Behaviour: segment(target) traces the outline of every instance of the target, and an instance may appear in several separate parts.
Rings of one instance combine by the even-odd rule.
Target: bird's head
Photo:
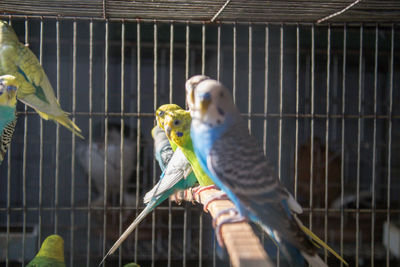
[[[232,96],[228,89],[221,84],[217,81],[212,79],[205,79],[199,82],[192,92],[193,96],[193,100],[192,117],[195,124],[199,123],[203,123],[209,126],[215,126],[224,123],[226,119],[228,114],[233,115],[239,114],[238,110],[233,102]]]
[[[183,109],[179,106],[175,104],[164,104],[157,109],[155,113],[156,117],[157,125],[162,129],[164,129],[164,124],[165,116],[168,112],[177,110],[181,110]]]
[[[165,115],[164,125],[164,129],[168,138],[174,142],[177,145],[181,147],[186,145],[191,139],[190,137],[190,133],[191,117],[189,112],[185,110],[181,109],[180,110],[170,111]]]
[[[0,105],[4,106],[15,107],[16,105],[17,99],[16,101],[17,85],[16,79],[14,76],[8,75],[2,75],[4,76],[0,76]]]
[[[64,241],[62,237],[54,234],[49,236],[44,240],[40,249],[37,255],[39,258],[40,256],[55,259],[61,262],[64,262]]]
[[[205,80],[210,79],[208,76],[202,75],[196,75],[187,80],[185,84],[186,95],[186,99],[188,104],[189,110],[193,110],[192,109],[194,105],[194,93],[195,89],[199,83]]]
[[[0,20],[0,43],[14,42],[17,41],[18,43],[18,38],[15,32],[11,26],[5,21]]]

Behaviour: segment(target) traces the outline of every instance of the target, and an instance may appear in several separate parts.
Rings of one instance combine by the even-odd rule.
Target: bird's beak
[[[199,108],[202,115],[203,115],[207,112],[208,108],[211,103],[211,99],[207,98],[204,98],[200,100]]]
[[[170,124],[168,124],[164,126],[164,129],[168,138],[169,139],[170,139],[172,128],[168,125]]]

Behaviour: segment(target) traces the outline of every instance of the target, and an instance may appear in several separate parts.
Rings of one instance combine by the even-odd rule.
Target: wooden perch
[[[232,263],[233,267],[257,267],[262,266],[264,267],[275,266],[269,258],[259,240],[252,230],[251,226],[246,222],[242,222],[238,223],[228,223],[221,226],[221,234]],[[179,202],[183,200],[193,202],[195,201],[203,205],[211,198],[220,192],[219,190],[211,189],[203,191],[195,195],[195,199],[193,199],[192,188],[172,196],[171,200]],[[208,205],[208,210],[213,219],[222,210],[235,207],[231,201],[227,200],[215,200]],[[218,218],[217,223],[221,220],[228,218],[233,215],[227,214],[223,214]]]

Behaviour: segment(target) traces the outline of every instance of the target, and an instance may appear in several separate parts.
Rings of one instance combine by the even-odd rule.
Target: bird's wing
[[[178,148],[173,155],[166,168],[163,175],[159,181],[144,197],[144,203],[148,203],[151,199],[160,195],[164,193],[176,185],[180,181],[185,178],[190,172],[191,167],[189,162],[186,159],[180,148]]]
[[[1,134],[0,139],[0,163],[2,162],[6,154],[7,150],[8,147],[11,142],[17,120],[17,117],[15,117],[15,119],[6,125]]]
[[[281,236],[294,245],[302,250],[309,251],[313,254],[314,248],[292,218],[287,202],[289,196],[287,192],[275,175],[272,167],[267,161],[261,148],[253,137],[249,135],[248,130],[244,122],[240,121],[234,125],[231,129],[214,142],[213,146],[207,159],[207,164],[210,171],[214,173],[227,189],[231,191],[244,207],[252,214],[256,216],[260,222],[279,232]]]

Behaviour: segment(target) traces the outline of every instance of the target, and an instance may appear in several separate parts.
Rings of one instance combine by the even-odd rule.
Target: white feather
[[[184,155],[180,148],[177,148],[171,159],[164,172],[164,177],[145,195],[143,199],[144,203],[148,203],[152,199],[162,194],[170,189],[182,179],[185,179],[190,172],[191,167],[190,164]]]

